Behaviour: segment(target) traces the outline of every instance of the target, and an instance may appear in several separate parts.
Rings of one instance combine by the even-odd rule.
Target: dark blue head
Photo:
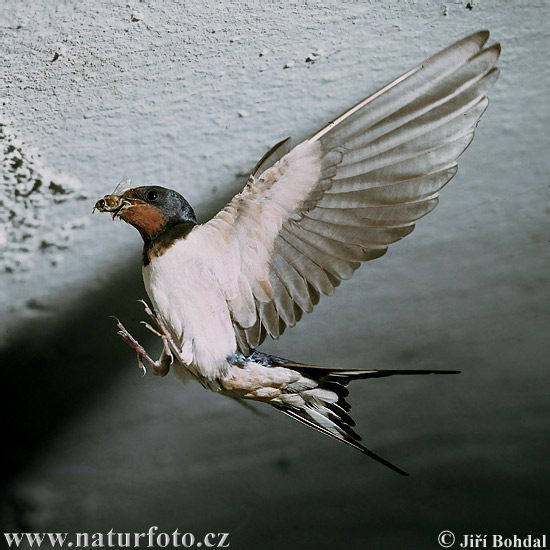
[[[112,212],[113,218],[117,217],[137,228],[146,243],[151,241],[163,233],[179,225],[192,226],[198,224],[193,210],[187,201],[176,191],[159,186],[145,186],[126,190],[120,195],[108,195],[98,201],[95,207],[102,212]]]

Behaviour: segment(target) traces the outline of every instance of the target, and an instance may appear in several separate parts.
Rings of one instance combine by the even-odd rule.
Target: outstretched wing
[[[417,220],[432,210],[438,202],[438,192],[457,172],[456,158],[470,145],[478,121],[488,104],[487,93],[498,77],[497,61],[500,51],[498,44],[482,50],[490,34],[484,30],[467,37],[419,65],[350,109],[309,139],[288,152],[288,139],[278,144],[259,162],[243,191],[203,227],[226,240],[238,270],[236,291],[227,298],[240,348],[245,353],[258,346],[267,335],[277,338],[288,326],[292,326],[319,301],[321,294],[330,295],[343,279],[349,279],[362,262],[383,256],[389,245],[411,233]]]

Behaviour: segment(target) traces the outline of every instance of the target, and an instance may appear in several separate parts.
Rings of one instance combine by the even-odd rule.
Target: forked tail
[[[384,377],[396,375],[455,374],[461,371],[427,370],[344,370],[285,362],[277,365],[297,371],[307,380],[314,382],[315,386],[299,391],[294,390],[289,386],[289,396],[298,394],[302,398],[299,403],[290,402],[282,404],[271,403],[273,406],[285,414],[311,427],[324,434],[343,442],[360,451],[403,476],[409,475],[399,468],[373,452],[360,443],[361,438],[354,430],[355,423],[349,414],[351,407],[345,398],[349,395],[348,384],[353,380]]]

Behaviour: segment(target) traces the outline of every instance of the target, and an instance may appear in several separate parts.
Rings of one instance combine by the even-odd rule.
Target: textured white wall
[[[218,397],[156,379],[139,380],[132,367],[119,365],[111,356],[134,358],[115,337],[106,315],[125,313],[106,305],[82,328],[81,343],[108,324],[108,336],[98,344],[70,348],[66,354],[79,376],[92,383],[95,370],[77,371],[88,356],[125,376],[58,435],[14,489],[14,510],[24,501],[24,519],[36,530],[85,530],[110,524],[144,529],[158,521],[186,529],[240,529],[244,547],[308,547],[307,542],[353,548],[402,547],[405,535],[419,547],[435,547],[437,532],[456,524],[466,533],[543,528],[536,511],[543,508],[549,472],[545,445],[550,414],[547,397],[549,265],[548,52],[549,2],[458,1],[312,2],[273,3],[261,2],[63,2],[3,0],[0,17],[4,78],[2,94],[6,148],[3,194],[15,203],[16,219],[7,200],[0,199],[5,249],[1,259],[11,270],[1,274],[2,340],[8,342],[62,319],[98,288],[121,295],[134,319],[142,316],[136,301],[144,291],[120,283],[139,278],[140,242],[135,230],[90,212],[94,202],[128,174],[136,184],[156,183],[178,189],[205,219],[241,187],[250,169],[270,145],[291,134],[297,143],[354,103],[436,51],[474,31],[487,27],[502,45],[501,74],[471,148],[461,157],[458,176],[443,190],[440,205],[382,259],[367,265],[280,341],[265,348],[299,360],[342,366],[463,368],[459,378],[396,383],[383,381],[357,390],[353,408],[369,444],[418,477],[405,487],[374,465],[279,418],[257,418]],[[16,196],[17,186],[32,182],[33,174],[58,186]],[[16,179],[11,163],[20,153],[24,158]],[[282,516],[275,534],[272,514]],[[24,379],[22,387],[33,388],[33,379]]]
[[[547,3],[478,2],[470,11],[463,2],[262,3],[258,2],[213,3],[5,2],[2,17],[4,119],[16,136],[42,156],[42,166],[59,174],[57,181],[78,180],[83,188],[58,204],[51,198],[43,202],[48,215],[39,215],[39,233],[52,233],[50,242],[63,230],[63,250],[48,245],[36,253],[38,242],[28,243],[27,250],[18,250],[25,264],[11,276],[1,275],[10,288],[2,298],[2,310],[17,308],[16,316],[27,314],[23,305],[31,298],[48,307],[62,295],[77,298],[81,285],[103,284],[102,274],[116,269],[136,253],[140,244],[129,228],[115,227],[101,216],[89,217],[90,205],[127,174],[138,184],[155,183],[178,188],[203,216],[214,211],[241,186],[246,173],[269,146],[289,134],[299,141],[353,103],[435,51],[470,32],[487,27],[503,45],[502,78],[491,96],[493,104],[484,118],[474,146],[464,157],[459,178],[443,198],[442,210],[428,223],[423,239],[458,239],[469,232],[468,243],[506,224],[507,250],[525,233],[525,224],[511,228],[522,214],[532,223],[541,215],[542,201],[533,200],[546,188],[539,181],[548,164],[540,153],[545,136],[544,79],[548,79],[541,21],[548,12]],[[487,254],[487,247],[458,252]],[[525,251],[524,243],[517,243],[516,253]],[[421,246],[421,237],[416,237],[411,246]]]

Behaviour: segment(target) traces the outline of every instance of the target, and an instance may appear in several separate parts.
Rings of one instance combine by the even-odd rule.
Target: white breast
[[[172,332],[172,336],[191,357],[192,362],[188,369],[211,380],[222,377],[226,372],[227,366],[226,357],[236,351],[236,341],[226,298],[235,292],[235,272],[232,268],[231,258],[224,244],[212,238],[210,232],[197,227],[184,239],[177,242],[161,256],[153,258],[150,264],[143,268],[144,283],[148,294],[155,308]]]

